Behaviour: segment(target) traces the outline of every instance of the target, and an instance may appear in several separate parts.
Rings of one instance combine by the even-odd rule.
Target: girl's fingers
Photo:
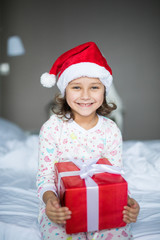
[[[47,215],[57,220],[57,219],[60,220],[66,220],[71,218],[71,215],[69,214],[60,213],[48,212]]]
[[[50,216],[50,220],[56,223],[60,224],[64,224],[67,222],[65,221],[71,218],[71,216],[62,217],[56,216]]]
[[[57,209],[55,208],[53,208],[46,212],[46,213],[50,220],[56,223],[60,224],[64,224],[67,222],[65,221],[71,218],[71,211],[67,210],[69,209],[65,207],[61,207]]]
[[[123,213],[123,220],[128,223],[132,222],[136,222],[137,218],[137,214],[133,213],[129,211],[124,210]]]
[[[128,224],[132,222],[129,220],[130,219],[125,218],[123,218],[123,221]]]
[[[71,213],[68,208],[64,207],[61,207],[57,208],[54,207],[50,208],[50,211],[57,213],[65,213],[63,214],[67,213]]]
[[[127,211],[132,213],[133,214],[137,215],[139,212],[139,208],[135,207],[137,208],[133,208],[126,206],[123,208]]]
[[[124,216],[123,219],[123,221],[127,223],[127,224],[132,222],[136,222],[136,219],[134,218],[130,218],[126,216]]]
[[[131,217],[137,217],[137,212],[136,212],[129,210],[125,210],[124,209],[123,214]]]
[[[71,218],[71,216],[67,216],[63,217],[55,216],[51,215],[50,218],[51,219],[57,222],[59,221],[62,222],[67,220]]]
[[[46,211],[53,212],[58,214],[62,214],[60,213],[65,214],[70,214],[71,213],[67,207],[62,207],[58,204],[60,203],[56,201],[52,201],[48,202],[46,207]]]
[[[50,215],[56,218],[62,219],[66,218],[64,219],[68,219],[71,215],[71,213],[67,212],[58,212],[48,211],[49,215]]]

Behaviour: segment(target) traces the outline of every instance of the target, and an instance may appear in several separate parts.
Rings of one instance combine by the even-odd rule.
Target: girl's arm
[[[46,123],[48,124],[44,124],[41,129],[39,137],[40,142],[39,147],[39,168],[37,178],[38,195],[41,200],[42,201],[43,201],[46,206],[46,214],[50,220],[58,224],[65,224],[67,219],[71,218],[71,213],[68,208],[60,206],[59,200],[56,194],[56,189],[54,179],[54,163],[58,161],[57,156],[58,156],[56,144],[57,142],[57,136],[54,132],[54,136],[53,137],[49,122]]]
[[[131,198],[128,195],[128,206],[126,206],[124,207],[123,216],[123,221],[127,223],[136,222],[137,220],[138,215],[140,210],[140,206],[139,205],[135,199]]]
[[[56,192],[55,181],[54,183],[55,178],[54,173],[54,164],[57,160],[58,162],[57,156],[56,137],[58,136],[52,136],[52,132],[50,128],[51,123],[49,122],[50,120],[42,126],[39,136],[39,167],[37,176],[37,180],[38,196],[42,202],[43,200],[43,194],[47,191],[48,191]]]

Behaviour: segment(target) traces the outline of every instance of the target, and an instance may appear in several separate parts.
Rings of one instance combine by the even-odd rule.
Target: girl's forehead
[[[75,83],[79,84],[77,83],[81,84],[86,83],[90,84],[95,83],[93,84],[98,83],[100,84],[102,82],[98,79],[100,78],[95,78],[85,77],[81,77],[76,79],[75,79],[69,82],[69,84],[75,84]]]

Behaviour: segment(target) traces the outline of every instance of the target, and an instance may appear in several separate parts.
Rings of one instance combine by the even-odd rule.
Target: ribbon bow
[[[106,173],[116,174],[120,174],[120,175],[124,174],[124,171],[119,167],[114,166],[110,165],[102,164],[96,164],[95,161],[88,164],[84,163],[83,163],[79,160],[75,161],[72,162],[76,165],[76,166],[80,168],[79,174],[77,175],[80,175],[81,179],[85,179],[89,177],[92,177],[94,174],[108,172]],[[97,160],[96,161],[97,163]]]

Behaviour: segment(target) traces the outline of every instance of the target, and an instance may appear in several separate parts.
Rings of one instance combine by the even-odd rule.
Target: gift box
[[[128,191],[127,187],[127,183],[123,177],[119,174],[104,172],[104,168],[101,172],[101,167],[112,167],[107,159],[100,159],[94,166],[99,166],[98,173],[93,173],[92,169],[95,167],[89,168],[89,173],[87,173],[86,166],[81,169],[81,167],[77,167],[77,163],[69,162],[61,162],[55,164],[55,180],[56,184],[59,194],[61,205],[68,207],[71,212],[72,212],[71,219],[68,219],[66,225],[66,233],[71,234],[71,233],[86,232],[96,231],[98,230],[121,227],[127,225],[123,220],[123,209],[127,204]],[[95,174],[91,177],[89,177],[93,174]]]

